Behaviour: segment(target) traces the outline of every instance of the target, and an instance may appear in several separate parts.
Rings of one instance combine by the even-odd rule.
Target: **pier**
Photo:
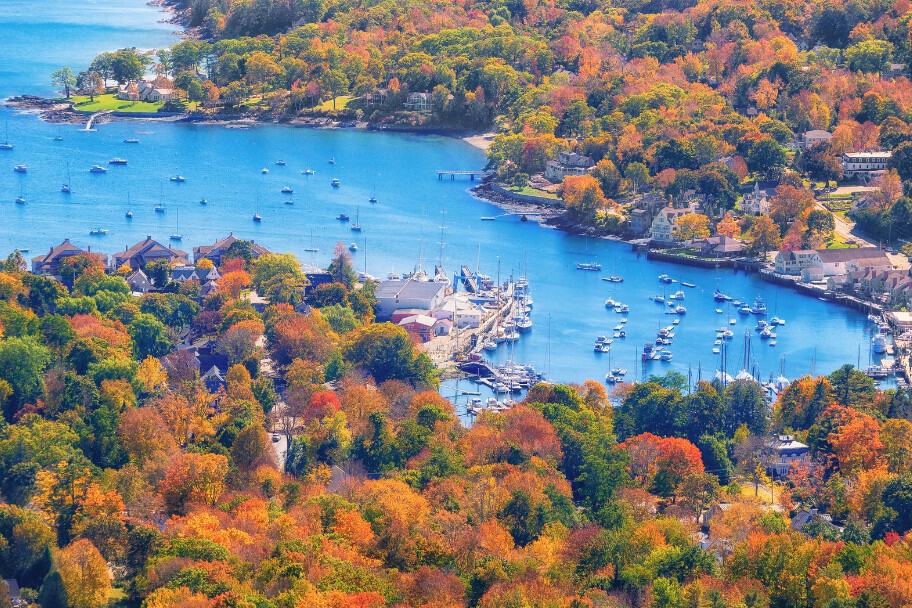
[[[450,176],[451,181],[455,181],[456,178],[465,176],[469,177],[470,181],[475,181],[477,176],[479,179],[485,176],[485,171],[481,170],[437,170],[436,173],[439,180],[443,180],[445,176]]]

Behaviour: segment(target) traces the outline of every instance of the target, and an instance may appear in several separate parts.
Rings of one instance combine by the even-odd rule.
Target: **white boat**
[[[358,250],[358,246],[356,243],[352,242],[348,247],[349,250],[353,252],[355,252]]]
[[[275,165],[280,166],[284,166],[286,165],[286,161],[282,160],[277,160],[276,162],[275,160]]]
[[[785,320],[777,316],[775,316],[770,320],[770,324],[775,325],[782,326],[786,324]]]
[[[527,315],[516,322],[516,327],[519,332],[523,333],[531,331],[533,324],[532,319]]]
[[[888,344],[887,335],[879,333],[871,338],[872,349],[874,353],[881,354],[887,352]]]
[[[97,174],[102,174],[107,173],[107,169],[105,167],[98,165],[93,165],[89,170],[90,173]]]
[[[23,164],[19,164],[14,167],[13,171],[18,173],[22,173],[23,174],[28,172],[28,166]]]
[[[281,193],[286,194],[291,194],[295,191],[289,186],[285,186],[281,188]]]
[[[201,198],[199,202],[199,205],[204,206],[208,205],[208,200],[205,198]]]
[[[126,210],[125,217],[128,219],[132,219],[134,215],[132,211],[130,210],[128,210],[127,212]]]
[[[678,305],[675,309],[675,313],[680,315],[681,314],[686,314],[687,310],[686,307]]]
[[[486,351],[495,351],[497,348],[497,343],[492,340],[486,340],[482,345],[482,349]]]
[[[335,188],[339,188],[341,184],[340,180],[337,178],[333,178],[331,181],[331,186]]]
[[[123,143],[130,144],[138,144],[139,140],[135,138],[127,138],[123,140]]]
[[[723,309],[717,308],[715,309],[715,313],[720,314],[721,314],[725,311],[721,310]]]
[[[180,175],[177,175],[170,177],[170,181],[177,183],[183,183],[187,180],[184,176]]]
[[[600,271],[602,268],[601,264],[597,262],[585,262],[576,264],[576,269],[580,270],[589,271]]]
[[[300,172],[304,175],[310,176],[315,174],[315,172],[313,169],[309,168],[308,168]]]
[[[729,324],[731,325],[735,325],[737,323],[737,319],[733,318],[730,318],[729,320]]]
[[[255,213],[252,218],[253,221],[257,223],[260,223],[262,220],[261,214]]]
[[[107,234],[109,230],[102,228],[97,228],[90,230],[90,235],[95,236],[102,236]]]
[[[664,304],[665,300],[664,296],[661,296],[658,295],[650,297],[651,300],[658,304]]]
[[[118,157],[116,157],[109,160],[108,163],[110,165],[120,166],[124,166],[128,164],[128,160]]]
[[[265,174],[264,175],[269,173],[269,169],[264,167],[264,168],[261,169],[261,174]]]
[[[24,196],[20,195],[16,197],[15,202],[15,203],[19,205],[23,205],[27,202]]]

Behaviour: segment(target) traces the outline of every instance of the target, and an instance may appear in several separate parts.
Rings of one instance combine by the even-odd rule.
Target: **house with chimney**
[[[145,268],[148,264],[162,260],[166,260],[170,265],[188,265],[188,257],[186,252],[162,244],[148,236],[143,240],[126,248],[122,251],[112,255],[111,260],[111,268],[116,269],[126,264],[133,270]]]
[[[221,266],[224,257],[233,244],[242,241],[231,233],[229,235],[217,241],[211,245],[205,245],[194,247],[193,252],[194,261],[198,262],[202,259],[209,259],[216,266]],[[253,258],[269,253],[269,250],[253,241],[246,241],[250,243],[250,252]]]
[[[106,262],[106,255],[93,252],[89,249],[84,249],[74,244],[68,239],[64,239],[61,243],[50,248],[46,254],[34,257],[31,261],[32,265],[32,272],[36,274],[45,274],[55,276],[59,276],[60,264],[68,258],[80,255],[87,255],[100,256],[103,262]]]

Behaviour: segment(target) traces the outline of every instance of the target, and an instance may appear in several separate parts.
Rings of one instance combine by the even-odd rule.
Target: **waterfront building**
[[[804,132],[798,142],[799,147],[807,149],[811,148],[817,145],[826,144],[832,139],[833,135],[828,131],[816,129]]]
[[[131,81],[123,85],[119,86],[116,96],[118,99],[128,101],[140,101],[153,103],[175,99],[176,95],[176,90],[173,81],[163,76],[159,76],[152,80]]]
[[[551,160],[546,163],[545,174],[545,178],[554,183],[562,182],[565,177],[570,176],[578,176],[590,173],[593,169],[595,164],[592,158],[575,152],[560,152],[557,160]]]
[[[408,94],[407,99],[404,105],[406,109],[422,113],[431,113],[433,109],[431,94],[424,92],[414,92]]]
[[[796,440],[793,435],[776,435],[769,439],[767,446],[772,457],[767,466],[767,472],[775,478],[785,477],[794,468],[807,465],[809,460],[809,446]]]
[[[728,258],[743,256],[746,249],[745,243],[735,238],[722,235],[720,236],[713,236],[693,241],[691,246],[699,256],[713,258]]]
[[[434,317],[424,314],[419,314],[406,317],[399,321],[398,325],[404,328],[411,335],[415,337],[422,342],[426,342],[437,336],[441,336],[448,335],[452,325],[450,321],[443,319],[435,319]]]
[[[789,275],[800,275],[804,270],[813,266],[820,266],[821,264],[817,251],[813,250],[796,250],[792,251],[779,251],[774,258],[775,273]]]
[[[216,266],[221,266],[225,255],[233,244],[242,240],[230,233],[228,236],[221,239],[210,245],[197,246],[193,248],[193,253],[194,261],[198,262],[202,259],[209,259]],[[268,249],[252,241],[248,241],[250,244],[250,253],[253,259],[270,252]]]
[[[676,220],[682,216],[694,212],[689,208],[681,208],[665,207],[658,212],[651,225],[649,233],[649,239],[654,242],[664,244],[674,244],[678,242],[674,229]]]
[[[823,275],[827,277],[845,275],[852,271],[863,269],[889,270],[893,268],[892,262],[883,250],[877,247],[863,247],[861,248],[833,249],[823,249],[817,251],[818,257]]]
[[[893,306],[900,306],[907,305],[912,299],[912,280],[907,269],[891,269],[887,270],[872,268],[864,268],[859,270],[849,271],[846,275],[831,277],[828,282],[829,289],[833,290],[838,289],[855,294],[865,299],[878,301]]]
[[[161,260],[165,260],[172,264],[188,265],[188,261],[186,252],[163,245],[152,239],[150,235],[143,240],[137,243],[121,252],[112,255],[111,262],[112,269],[116,269],[126,264],[134,270],[144,268],[150,263]]]
[[[90,255],[102,257],[102,261],[106,262],[106,256],[103,254],[91,252],[91,249],[83,249],[75,245],[68,239],[64,239],[61,243],[51,248],[46,254],[34,257],[32,260],[32,272],[36,274],[46,274],[54,276],[59,276],[60,264],[67,258],[79,255]]]
[[[377,319],[382,320],[390,320],[394,312],[399,309],[415,309],[423,311],[430,311],[439,307],[447,293],[448,283],[433,281],[422,281],[411,278],[381,281],[376,291],[377,303]]]
[[[846,179],[858,178],[864,181],[868,181],[872,178],[883,174],[887,168],[892,157],[891,151],[877,151],[875,152],[848,152],[843,154],[841,158],[841,162]]]

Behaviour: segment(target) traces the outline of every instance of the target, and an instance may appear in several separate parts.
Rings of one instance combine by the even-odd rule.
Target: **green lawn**
[[[324,102],[314,107],[313,110],[321,112],[343,111],[354,98],[353,96],[339,96],[335,98],[335,109],[333,106],[333,100],[331,99]]]
[[[134,102],[117,99],[115,94],[95,95],[93,102],[88,96],[74,96],[70,98],[76,110],[92,112],[105,111],[132,112],[156,112],[164,105],[163,102],[152,103],[148,102]]]
[[[561,198],[556,194],[533,188],[528,185],[521,188],[515,187],[508,187],[510,191],[520,195],[540,197],[554,200],[558,200]]]

